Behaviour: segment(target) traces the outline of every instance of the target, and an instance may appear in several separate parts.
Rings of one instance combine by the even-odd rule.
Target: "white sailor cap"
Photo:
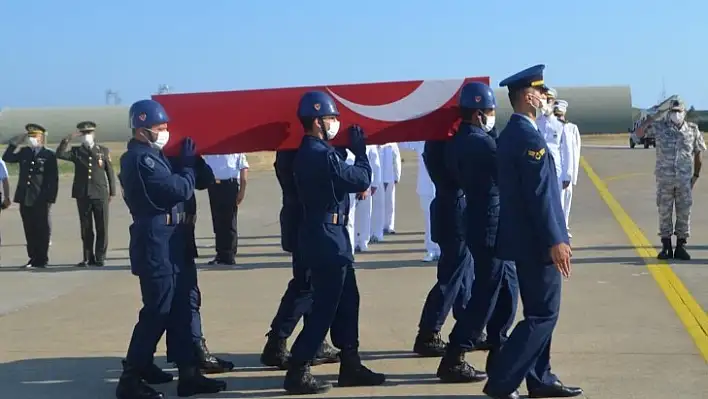
[[[557,100],[554,105],[554,109],[559,111],[563,113],[566,113],[568,105],[568,102],[563,100]]]

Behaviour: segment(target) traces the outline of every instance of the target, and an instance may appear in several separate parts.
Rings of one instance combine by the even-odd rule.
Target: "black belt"
[[[184,212],[180,212],[175,214],[169,214],[157,215],[163,217],[166,225],[189,224],[196,224],[196,220],[197,216],[194,214],[189,214]],[[133,218],[134,222],[137,218]]]
[[[337,213],[326,213],[324,216],[324,223],[336,225],[346,225],[347,223],[347,215],[341,215]]]
[[[223,184],[228,183],[237,182],[240,180],[235,178],[234,178],[231,178],[227,179],[215,179],[214,183],[217,184]]]

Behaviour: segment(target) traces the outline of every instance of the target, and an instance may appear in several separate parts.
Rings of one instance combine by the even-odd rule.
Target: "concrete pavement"
[[[696,187],[691,249],[695,260],[670,267],[695,300],[697,308],[676,305],[676,289],[670,302],[659,282],[670,278],[647,256],[649,248],[635,249],[637,231],[627,230],[630,219],[650,243],[656,244],[656,212],[652,173],[654,154],[651,150],[589,148],[583,151],[591,172],[582,173],[575,193],[571,223],[574,237],[574,276],[564,285],[562,316],[553,341],[553,368],[565,383],[582,386],[590,398],[708,398],[708,367],[698,347],[708,341],[700,323],[708,305],[707,277],[708,239],[707,216],[699,210],[708,198],[708,183],[700,182]],[[138,287],[127,266],[127,228],[130,219],[120,199],[111,205],[111,238],[108,268],[80,270],[70,266],[80,258],[80,241],[75,205],[69,197],[69,180],[62,180],[61,200],[53,210],[53,245],[50,257],[54,266],[45,271],[14,270],[27,259],[16,206],[2,214],[0,293],[0,397],[19,399],[74,399],[111,397],[140,302]],[[325,397],[481,397],[481,384],[444,385],[436,383],[435,372],[439,359],[420,359],[411,354],[420,309],[436,273],[433,265],[422,263],[422,221],[415,189],[416,162],[406,162],[398,192],[396,236],[386,236],[386,242],[372,246],[373,252],[356,257],[361,295],[361,344],[369,367],[388,373],[390,382],[380,388],[335,388]],[[257,362],[269,324],[290,275],[289,259],[280,252],[278,232],[279,191],[273,172],[255,172],[249,185],[246,202],[240,212],[241,247],[237,267],[202,267],[200,274],[205,332],[210,348],[237,363],[235,372],[225,375],[230,391],[203,397],[228,398],[280,397],[283,372],[262,368]],[[209,209],[205,193],[200,193],[198,229],[201,261],[205,263],[213,253]],[[336,378],[337,366],[315,367],[314,373]],[[616,206],[608,207],[608,192],[630,217],[623,219]],[[475,353],[467,357],[477,365],[484,365],[484,355]],[[164,388],[170,397],[176,397],[174,382]],[[598,190],[595,185],[600,178],[605,185]]]

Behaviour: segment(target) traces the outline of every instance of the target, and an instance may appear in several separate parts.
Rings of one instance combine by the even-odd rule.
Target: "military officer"
[[[568,187],[570,180],[567,170],[562,167],[567,164],[568,152],[569,148],[565,139],[563,125],[556,117],[553,113],[553,107],[557,95],[555,89],[551,88],[547,88],[545,92],[546,98],[541,108],[538,112],[537,124],[546,141],[550,153],[554,162],[556,175],[556,181],[559,186],[561,195],[564,189]],[[562,199],[560,204],[564,205]]]
[[[276,152],[276,157],[274,165],[275,173],[282,191],[282,207],[280,213],[281,241],[282,250],[292,254],[292,267],[293,275],[282,297],[276,314],[271,323],[270,330],[266,335],[268,338],[261,355],[260,360],[263,365],[287,370],[290,353],[287,349],[287,340],[292,334],[300,319],[303,318],[304,323],[308,324],[308,315],[312,305],[312,285],[310,281],[310,272],[306,264],[302,261],[298,251],[298,232],[303,216],[303,209],[297,194],[297,190],[294,179],[293,166],[296,150],[282,150]],[[327,363],[335,363],[339,361],[338,352],[324,340],[312,362],[312,366]]]
[[[382,151],[381,166],[382,164],[382,179],[385,196],[384,199],[384,217],[383,230],[384,234],[395,234],[395,219],[396,197],[396,187],[401,178],[401,157],[399,147],[397,143],[388,143],[382,146]]]
[[[492,89],[482,82],[471,82],[462,87],[459,99],[461,124],[447,145],[445,158],[449,173],[464,190],[466,201],[465,219],[466,242],[474,260],[474,280],[471,299],[452,330],[446,352],[439,365],[437,376],[444,382],[477,382],[486,379],[486,373],[476,370],[464,360],[464,353],[474,349],[483,330],[487,327],[487,344],[493,352],[498,351],[507,338],[507,333],[513,322],[516,312],[518,287],[514,262],[497,260],[494,255],[499,213],[499,193],[497,183],[496,137],[495,122],[496,100]]]
[[[356,206],[357,210],[354,223],[355,231],[355,251],[366,252],[369,250],[369,245],[372,235],[372,225],[373,197],[382,186],[381,167],[378,145],[366,145],[367,156],[372,170],[372,181],[371,186],[365,194],[360,197]]]
[[[702,134],[695,123],[685,121],[686,112],[684,104],[678,100],[674,100],[665,120],[653,124],[656,141],[656,161],[655,172],[657,187],[657,202],[659,217],[659,234],[662,244],[662,250],[658,255],[658,259],[669,259],[690,260],[691,258],[685,247],[687,240],[690,235],[690,215],[692,204],[692,189],[699,177],[702,165],[701,153],[706,150],[706,145]],[[677,236],[675,251],[672,245],[672,234]],[[674,206],[676,210],[676,219],[674,223],[672,215]]]
[[[465,243],[463,217],[466,204],[463,192],[446,169],[445,158],[446,141],[441,140],[426,142],[423,154],[425,165],[435,186],[435,197],[430,206],[431,222],[431,240],[439,244],[441,254],[437,264],[437,280],[427,297],[421,313],[418,332],[415,340],[413,352],[425,357],[435,357],[445,355],[446,344],[441,337],[440,331],[450,311],[453,310],[453,317],[458,320],[470,298],[472,281],[474,274],[472,257]]]
[[[497,161],[500,210],[496,252],[499,259],[515,261],[525,318],[517,324],[503,347],[488,360],[488,381],[483,391],[491,398],[520,398],[517,389],[525,378],[530,397],[575,397],[583,394],[582,389],[566,386],[550,371],[550,349],[552,334],[558,319],[563,276],[569,278],[571,270],[570,260],[571,252],[562,209],[559,188],[556,183],[554,159],[550,156],[547,144],[536,123],[536,113],[544,108],[547,102],[543,77],[544,65],[536,65],[503,80],[499,86],[508,88],[510,100],[514,113],[497,140]]]
[[[58,165],[55,153],[45,147],[47,131],[43,126],[33,123],[25,125],[26,133],[15,137],[10,142],[2,158],[7,163],[20,163],[18,183],[13,202],[20,204],[20,214],[22,219],[27,245],[28,261],[26,267],[46,268],[48,261],[48,252],[50,237],[50,208],[56,201],[58,190]],[[18,145],[26,140],[28,145],[16,152]]]
[[[96,122],[88,121],[77,123],[77,132],[66,136],[60,143],[56,151],[57,158],[72,162],[75,170],[72,188],[72,198],[76,198],[83,246],[83,260],[76,265],[83,268],[88,265],[103,266],[108,246],[107,236],[109,213],[109,201],[115,196],[116,190],[115,175],[109,149],[95,143]],[[82,145],[68,147],[70,140],[75,137],[80,137]],[[95,237],[93,225],[95,221]]]
[[[580,164],[581,136],[577,125],[567,120],[566,117],[568,102],[563,100],[556,100],[554,107],[554,113],[558,119],[564,126],[563,138],[567,140],[568,156],[562,160],[565,164],[562,170],[567,170],[570,181],[566,188],[563,191],[563,196],[566,225],[569,237],[572,237],[569,224],[571,204],[574,188],[577,184]]]
[[[338,111],[335,102],[328,94],[318,91],[304,93],[298,106],[298,116],[306,132],[295,156],[293,166],[297,195],[303,207],[303,219],[300,225],[298,239],[298,253],[309,269],[309,275],[313,290],[313,303],[308,320],[292,347],[292,354],[284,384],[285,390],[292,394],[309,394],[327,391],[332,385],[316,380],[310,373],[310,366],[329,329],[335,347],[339,348],[341,361],[338,379],[338,386],[371,386],[383,384],[386,376],[373,372],[361,364],[359,353],[359,295],[353,263],[354,259],[346,227],[350,193],[360,193],[367,190],[371,183],[371,170],[366,153],[364,134],[358,126],[349,127],[350,142],[349,149],[355,156],[354,165],[347,165],[329,142],[339,131]]]
[[[198,353],[194,349],[191,330],[192,320],[192,289],[196,284],[196,275],[184,270],[185,250],[190,239],[184,226],[188,222],[184,210],[184,203],[194,195],[195,183],[196,150],[193,141],[188,138],[183,141],[178,168],[173,169],[161,150],[169,142],[168,117],[162,105],[152,100],[142,100],[133,104],[128,113],[133,136],[120,160],[121,164],[119,179],[123,190],[123,197],[133,219],[130,229],[130,254],[131,272],[139,278],[143,305],[133,332],[116,393],[117,399],[162,399],[164,395],[145,384],[147,377],[154,369],[154,351],[163,334],[168,332],[167,350],[172,361],[177,363],[179,371],[178,396],[189,396],[202,393],[217,393],[227,388],[224,382],[206,378],[201,373]]]

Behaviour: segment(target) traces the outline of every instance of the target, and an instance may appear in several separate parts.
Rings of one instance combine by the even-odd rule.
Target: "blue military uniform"
[[[168,335],[167,348],[172,360],[178,364],[180,375],[178,395],[185,396],[201,393],[214,393],[225,389],[225,383],[204,378],[199,371],[197,352],[192,344],[191,323],[190,288],[197,283],[195,278],[191,283],[187,275],[182,274],[188,237],[183,226],[187,222],[183,204],[193,196],[195,187],[194,146],[190,138],[184,141],[180,167],[176,173],[156,142],[151,140],[152,129],[168,123],[167,114],[160,104],[151,100],[143,100],[132,105],[130,111],[131,128],[151,142],[133,139],[129,142],[127,150],[120,159],[121,167],[119,178],[123,191],[123,196],[133,219],[130,229],[129,253],[132,273],[139,278],[143,305],[133,332],[124,365],[124,370],[116,390],[117,399],[157,399],[165,397],[162,393],[156,391],[144,384],[145,374],[154,368],[153,359],[157,345],[165,331]]]
[[[445,351],[445,345],[439,333],[451,309],[455,318],[458,321],[470,298],[472,282],[474,277],[473,260],[465,242],[463,215],[466,204],[464,193],[446,169],[445,161],[447,141],[427,141],[425,145],[423,155],[424,162],[435,188],[435,196],[430,206],[431,240],[439,244],[441,253],[437,266],[437,282],[429,293],[423,307],[419,325],[419,331],[414,344],[414,352],[424,356],[442,356]]]
[[[497,156],[500,209],[498,235],[496,243],[496,255],[503,260],[515,260],[525,318],[517,324],[503,347],[488,363],[489,379],[484,389],[485,393],[494,398],[518,398],[517,388],[525,378],[530,397],[565,397],[582,395],[582,390],[563,386],[555,375],[551,374],[550,359],[551,336],[558,319],[560,307],[562,277],[551,259],[550,250],[555,245],[569,242],[562,210],[553,159],[550,155],[544,139],[532,118],[524,114],[514,113],[497,141]],[[500,85],[515,93],[530,87],[545,90],[542,64],[523,71],[502,81]]]
[[[372,372],[362,365],[358,354],[359,294],[353,265],[354,261],[350,239],[346,228],[349,209],[349,194],[363,192],[369,188],[371,181],[371,168],[367,158],[363,133],[359,127],[350,127],[349,132],[351,139],[350,149],[355,156],[355,165],[347,165],[328,141],[337,134],[339,123],[336,118],[339,114],[333,99],[326,93],[317,91],[303,94],[298,107],[298,116],[308,132],[303,138],[294,159],[293,168],[297,194],[303,210],[302,220],[299,226],[297,248],[301,260],[309,269],[313,295],[311,313],[302,331],[293,344],[292,355],[284,383],[285,390],[294,394],[307,394],[327,391],[332,385],[315,380],[308,369],[329,329],[334,345],[342,351],[338,386],[351,386],[380,385],[386,379],[383,375]],[[309,133],[318,125],[319,133]]]
[[[297,150],[284,150],[276,152],[276,157],[274,165],[275,173],[282,191],[282,207],[280,212],[281,244],[283,250],[292,254],[292,265],[293,277],[288,284],[275,316],[271,323],[270,330],[266,335],[268,339],[260,357],[261,363],[267,366],[286,369],[290,354],[287,348],[287,340],[292,334],[301,317],[306,325],[312,304],[312,286],[310,282],[310,272],[306,263],[302,261],[298,249],[298,232],[303,216],[303,208],[298,197],[293,168]],[[311,364],[316,365],[327,363],[335,363],[339,361],[338,353],[324,340]]]
[[[471,382],[483,380],[487,375],[476,370],[464,361],[464,352],[481,347],[479,338],[486,325],[488,336],[487,345],[497,352],[505,340],[515,317],[518,292],[516,274],[513,262],[496,259],[494,254],[499,214],[499,193],[497,184],[496,133],[493,126],[492,116],[488,116],[484,111],[496,109],[496,101],[493,91],[488,85],[476,81],[463,86],[460,96],[459,105],[464,120],[446,148],[446,163],[448,172],[463,190],[466,198],[465,220],[466,242],[474,260],[474,279],[471,298],[463,314],[453,327],[446,353],[441,362],[437,374],[444,382]],[[479,116],[480,125],[470,123]]]
[[[198,256],[195,233],[197,209],[196,195],[194,195],[184,203],[185,222],[178,226],[186,237],[185,244],[185,258],[175,260],[180,263],[180,272],[177,283],[178,289],[182,292],[188,291],[191,314],[191,335],[194,347],[197,351],[200,367],[203,372],[209,374],[227,372],[233,370],[235,366],[232,362],[221,359],[210,353],[203,334],[200,309],[201,305],[201,292],[198,285],[197,268],[195,260]],[[195,190],[204,190],[213,184],[215,178],[212,170],[202,157],[198,157],[194,166],[195,174]],[[181,161],[179,157],[168,157],[173,170],[179,170],[181,166]],[[172,360],[168,351],[168,361]]]

